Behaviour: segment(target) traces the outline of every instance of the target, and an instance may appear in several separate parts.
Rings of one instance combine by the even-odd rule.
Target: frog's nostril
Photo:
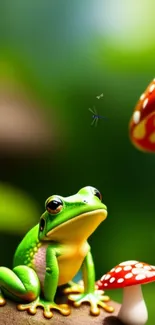
[[[88,201],[87,200],[83,200],[84,203],[88,203]]]

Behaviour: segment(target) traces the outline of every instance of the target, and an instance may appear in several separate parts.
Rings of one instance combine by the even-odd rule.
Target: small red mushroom
[[[149,85],[143,94],[141,95],[139,100],[136,106],[130,122],[129,125],[129,133],[131,141],[137,148],[143,151],[150,152],[155,152],[155,79],[153,79],[153,80]]]
[[[119,319],[126,324],[131,325],[142,325],[146,324],[148,317],[147,307],[146,306],[141,288],[141,284],[145,284],[149,282],[155,281],[155,266],[150,265],[146,263],[135,261],[126,261],[121,263],[114,268],[109,272],[102,277],[97,283],[98,289],[104,290],[120,288],[124,288],[123,295],[123,300],[122,305],[118,314]]]

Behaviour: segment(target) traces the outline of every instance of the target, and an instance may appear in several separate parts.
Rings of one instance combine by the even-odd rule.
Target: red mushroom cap
[[[154,152],[155,152],[155,79],[153,79],[153,80],[149,85],[143,94],[141,95],[139,100],[136,106],[130,122],[129,125],[129,131],[131,142],[139,149],[143,151]]]
[[[121,263],[114,268],[109,272],[102,277],[97,283],[98,289],[104,290],[107,289],[123,288],[123,287],[136,285],[140,284],[144,284],[150,282],[155,281],[155,266],[150,265],[146,263],[135,261],[126,261]]]

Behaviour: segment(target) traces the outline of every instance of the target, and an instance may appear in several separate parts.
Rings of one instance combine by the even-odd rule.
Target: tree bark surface
[[[117,315],[121,305],[113,301],[110,301],[110,305],[114,306],[115,310],[114,313],[110,314],[103,311],[105,310],[100,310],[100,316],[91,316],[89,312],[89,305],[81,305],[81,307],[77,308],[71,306],[71,314],[68,316],[63,316],[57,312],[53,310],[53,317],[50,319],[46,319],[44,318],[42,309],[38,308],[36,315],[30,315],[25,311],[18,311],[14,302],[7,300],[6,306],[0,307],[0,325],[57,325],[119,325],[124,324],[118,320]]]

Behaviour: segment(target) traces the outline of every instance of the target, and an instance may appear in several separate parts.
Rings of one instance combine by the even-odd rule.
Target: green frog
[[[7,297],[17,302],[17,310],[26,310],[31,314],[36,314],[38,306],[43,308],[43,316],[50,319],[53,315],[52,309],[58,310],[63,315],[69,315],[71,311],[69,304],[57,304],[55,301],[56,292],[58,287],[67,284],[64,292],[68,297],[68,301],[72,301],[73,305],[77,307],[84,302],[88,302],[90,306],[90,313],[97,316],[100,312],[99,305],[108,312],[113,312],[113,307],[105,303],[111,299],[104,295],[104,291],[96,290],[95,283],[95,270],[90,247],[87,241],[88,237],[92,234],[99,225],[107,216],[107,208],[102,202],[101,193],[94,187],[88,186],[79,190],[77,194],[68,197],[64,197],[57,195],[53,195],[48,198],[45,203],[45,211],[40,218],[40,222],[27,233],[17,248],[14,257],[12,270],[5,267],[0,267],[0,306],[4,305]],[[77,284],[71,281],[80,269],[82,269],[83,279],[83,285]]]

